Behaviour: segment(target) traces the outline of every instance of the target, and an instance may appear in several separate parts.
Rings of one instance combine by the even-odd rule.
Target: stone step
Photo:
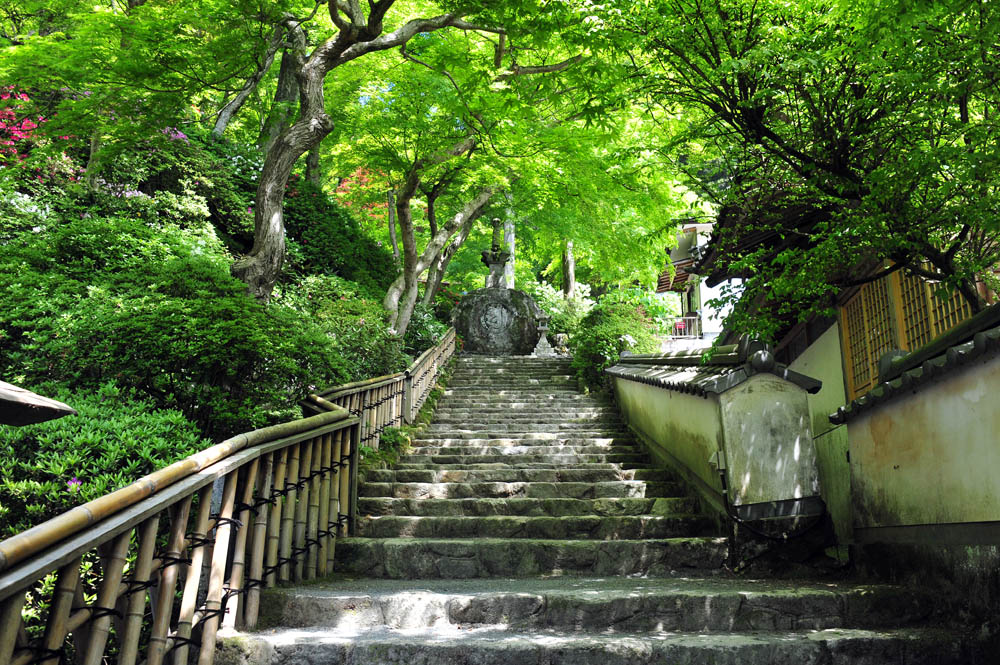
[[[598,423],[609,425],[620,425],[622,421],[618,415],[610,416],[602,414],[583,414],[571,412],[564,414],[549,412],[523,413],[514,410],[504,413],[476,413],[472,412],[464,414],[436,414],[433,422],[437,425],[451,424],[456,423],[466,425],[474,424],[478,427],[483,425],[504,424],[541,424],[550,423],[557,419],[560,424],[572,423],[576,424],[585,423],[589,424]]]
[[[513,538],[604,541],[612,540],[661,539],[700,535],[710,530],[710,523],[705,518],[693,515],[673,516],[588,516],[542,517],[508,516],[485,517],[473,516],[469,517],[383,516],[359,520],[357,536],[376,538]]]
[[[605,417],[619,419],[619,414],[615,409],[603,407],[591,407],[557,408],[550,406],[545,406],[536,408],[479,406],[459,409],[447,407],[438,407],[435,413],[435,422],[441,418],[470,417],[493,417],[509,415],[521,418],[535,417],[582,418],[600,418]]]
[[[451,499],[421,499],[378,497],[362,497],[358,499],[359,514],[363,516],[395,515],[412,516],[544,516],[597,515],[604,516],[652,514],[656,515],[693,514],[698,510],[697,499],[686,497],[580,499],[564,498],[537,499],[533,498],[473,498]]]
[[[820,630],[838,628],[890,629],[914,625],[926,618],[929,596],[909,589],[886,585],[856,585],[837,583],[766,581],[720,577],[708,578],[572,578],[477,580],[367,580],[362,588],[353,580],[339,579],[310,587],[264,590],[262,606],[269,609],[262,617],[262,627],[325,627],[351,631],[376,628],[421,629],[446,626],[489,627],[517,631],[543,629],[601,633],[679,631],[696,632]]]
[[[428,470],[443,471],[497,469],[561,469],[565,468],[586,469],[607,469],[620,470],[643,469],[649,467],[649,461],[645,460],[637,462],[614,463],[610,462],[594,463],[574,463],[568,468],[566,464],[551,462],[519,462],[515,459],[485,463],[472,463],[446,464],[429,462],[413,463],[398,463],[393,466],[394,469],[404,470]]]
[[[536,462],[570,466],[581,463],[642,463],[647,462],[648,456],[642,453],[597,453],[579,454],[559,453],[557,454],[523,454],[515,456],[499,454],[470,455],[452,454],[438,454],[432,455],[410,454],[405,455],[400,458],[401,463],[422,463],[456,465],[463,465],[481,463],[504,463],[506,457],[512,464],[519,464]]]
[[[809,632],[736,633],[728,634],[674,633],[623,633],[603,635],[551,631],[519,633],[486,628],[472,629],[457,626],[416,632],[378,629],[357,633],[317,629],[297,629],[253,636],[263,643],[253,651],[269,655],[247,665],[296,665],[304,663],[330,665],[511,665],[675,665],[966,665],[983,660],[972,660],[968,648],[956,643],[954,635],[942,631],[837,629]]]
[[[614,437],[599,437],[581,438],[562,434],[544,435],[533,434],[529,436],[518,435],[514,438],[508,434],[497,433],[494,438],[434,438],[420,434],[421,438],[411,440],[412,447],[433,446],[441,447],[458,446],[560,446],[569,445],[592,446],[607,446],[636,445],[634,439],[628,436]]]
[[[476,432],[472,430],[462,430],[460,436],[451,437],[441,433],[425,429],[420,432],[416,441],[430,442],[467,440],[468,441],[492,441],[496,440],[507,441],[570,441],[587,442],[596,441],[595,445],[611,440],[622,441],[634,441],[630,434],[614,433],[610,436],[601,436],[589,435],[585,432],[574,431],[552,432],[506,432],[483,430],[480,436],[473,436]],[[530,445],[526,443],[517,445]]]
[[[449,387],[444,390],[444,396],[453,396],[458,395],[465,399],[473,401],[501,401],[505,399],[521,400],[570,399],[575,398],[582,401],[588,401],[595,398],[582,394],[574,388],[566,387],[552,387],[548,388],[530,387],[516,387],[509,389],[490,389],[482,387],[476,388],[467,387],[463,388],[454,387],[450,381]]]
[[[503,432],[524,434],[531,433],[573,433],[577,436],[587,436],[618,435],[628,433],[624,426],[604,425],[604,423],[544,423],[534,424],[520,423],[504,424],[500,423],[488,425],[488,429],[472,429],[465,427],[458,427],[454,424],[445,423],[440,425],[432,424],[422,431],[428,434],[433,434],[437,436],[453,432],[458,435],[465,434],[475,435],[480,432],[483,437]],[[468,438],[479,438],[479,436],[472,436]]]
[[[627,498],[644,498],[682,496],[683,489],[680,483],[648,481],[616,481],[612,482],[562,482],[544,483],[522,482],[442,483],[359,483],[359,497],[383,497],[429,499],[483,498],[566,498],[585,499],[618,497]]]
[[[440,446],[417,446],[410,448],[406,455],[423,456],[457,455],[466,456],[524,456],[526,460],[532,456],[545,455],[583,455],[604,454],[619,455],[623,454],[636,455],[644,454],[634,445],[594,446],[568,444],[564,445],[544,445],[536,444],[523,446],[516,445],[502,446],[462,446],[458,445]]]
[[[659,577],[690,573],[720,571],[726,556],[726,542],[724,538],[702,537],[649,540],[611,540],[607,541],[482,538],[470,539],[376,539],[351,537],[337,540],[335,571],[368,577],[402,579],[439,578],[528,577],[542,575],[610,576],[646,575]]]
[[[656,469],[634,469],[630,470],[557,468],[542,469],[505,468],[507,469],[457,470],[447,470],[389,469],[368,471],[364,481],[377,483],[396,482],[440,483],[445,482],[610,482],[621,480],[640,480],[661,481],[673,479],[668,472]]]

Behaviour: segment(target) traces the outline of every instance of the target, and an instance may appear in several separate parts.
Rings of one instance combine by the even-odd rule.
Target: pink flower
[[[75,476],[67,482],[67,488],[69,492],[74,493],[78,492],[82,486],[82,481]]]

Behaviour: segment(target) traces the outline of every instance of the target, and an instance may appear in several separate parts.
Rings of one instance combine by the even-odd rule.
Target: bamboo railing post
[[[216,633],[220,622],[220,614],[223,610],[223,591],[230,540],[234,526],[232,520],[239,473],[235,470],[226,475],[219,515],[216,520],[215,537],[202,623],[203,627],[198,661],[198,665],[212,665],[217,637]]]
[[[0,663],[11,663],[17,639],[22,624],[21,613],[26,600],[25,592],[18,592],[3,600],[0,604]]]
[[[113,610],[116,604],[131,537],[131,530],[126,530],[113,541],[107,557],[103,557],[102,568],[103,578],[93,610],[97,617],[91,621],[90,638],[83,665],[98,665],[102,662],[105,646],[110,632],[111,616],[100,612]]]
[[[61,655],[68,630],[68,621],[74,600],[77,587],[80,583],[80,568],[82,564],[81,558],[77,557],[68,564],[60,568],[51,604],[46,628],[42,644],[42,648],[46,654],[38,661],[42,665],[57,665],[62,659]]]
[[[153,559],[159,523],[159,513],[145,520],[139,531],[139,548],[134,572],[132,576],[132,584],[137,588],[127,591],[128,605],[124,622],[124,627],[118,661],[120,665],[134,665],[138,656],[138,647],[147,596],[146,589],[142,587],[151,577]]]
[[[242,629],[251,630],[256,627],[259,612],[260,596],[259,585],[263,583],[263,577],[264,555],[268,540],[267,533],[269,506],[262,501],[270,496],[272,485],[272,477],[274,470],[274,459],[275,453],[268,453],[265,458],[260,475],[257,504],[259,508],[253,527],[254,531],[247,584],[246,600],[244,610]]]
[[[341,458],[342,444],[346,436],[346,430],[342,429],[334,433],[331,454],[331,464],[334,468],[331,479],[329,506],[328,528],[330,535],[327,553],[327,568],[329,572],[333,572],[336,543],[336,538],[340,532],[340,491],[342,472]],[[361,425],[354,424],[355,429]]]
[[[308,548],[305,558],[305,579],[310,580],[316,578],[317,574],[319,551],[319,517],[321,502],[321,480],[320,476],[322,465],[323,436],[312,439],[312,462],[310,467],[308,507],[306,527],[306,544]]]
[[[319,544],[316,557],[317,573],[319,577],[324,577],[329,573],[328,558],[328,552],[330,548],[331,533],[329,524],[330,520],[330,500],[332,481],[334,474],[331,461],[333,442],[333,435],[328,433],[322,437],[320,460],[320,468],[325,470],[320,480],[318,519],[318,524],[322,534],[318,534]]]
[[[282,512],[281,525],[279,533],[278,580],[283,582],[291,579],[292,540],[294,527],[294,517],[296,505],[297,489],[294,484],[298,482],[300,462],[300,452],[301,444],[297,444],[291,447],[285,485],[288,490]]]
[[[193,621],[198,602],[198,592],[200,584],[202,566],[209,543],[205,539],[208,533],[211,507],[212,486],[208,485],[199,492],[198,512],[192,538],[200,541],[192,547],[190,561],[188,565],[176,630],[176,636],[179,640],[174,651],[174,665],[187,665],[188,645],[183,641],[191,638]]]
[[[169,629],[180,558],[184,548],[185,534],[193,498],[189,496],[174,505],[167,550],[160,560],[160,579],[156,607],[153,614],[153,620],[147,653],[147,665],[161,665],[165,656],[167,644],[167,636]]]
[[[250,530],[249,526],[250,516],[249,506],[253,500],[253,492],[261,458],[256,458],[250,464],[244,475],[242,491],[240,498],[241,510],[235,515],[237,527],[236,538],[231,560],[229,588],[226,594],[224,605],[226,612],[222,619],[222,626],[228,628],[235,628],[244,605],[240,597],[243,587],[247,540]]]
[[[293,581],[300,581],[304,579],[304,555],[307,550],[307,523],[310,488],[309,479],[311,468],[313,446],[311,439],[300,443],[301,453],[300,471],[297,480],[301,487],[301,491],[295,509],[293,541]]]
[[[270,513],[267,525],[267,541],[265,563],[265,568],[268,572],[264,575],[265,587],[273,587],[277,582],[277,575],[279,556],[280,533],[282,524],[283,502],[283,496],[280,492],[284,488],[289,450],[288,446],[280,451],[278,463],[275,470],[272,493],[275,497],[275,501],[270,508]]]
[[[343,520],[338,519],[339,523],[338,528],[338,535],[342,537],[348,535],[348,526],[347,519],[349,519],[348,510],[350,490],[350,469],[351,449],[353,442],[357,437],[345,437],[342,442],[340,459],[342,466],[340,467],[339,500],[339,511],[338,518],[344,516]],[[360,422],[353,428],[360,432],[361,431],[362,423]]]
[[[358,430],[352,438],[354,439],[351,444],[350,459],[350,467],[348,485],[348,499],[347,503],[348,525],[348,534],[352,536],[356,533],[357,499],[358,499],[358,481],[360,438],[360,430]]]
[[[405,424],[412,424],[415,414],[414,409],[413,388],[413,376],[409,368],[404,372],[403,397],[403,411]]]

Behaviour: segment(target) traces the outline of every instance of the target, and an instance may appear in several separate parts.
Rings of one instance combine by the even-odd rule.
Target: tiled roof
[[[931,381],[960,367],[993,355],[1000,351],[1000,327],[995,327],[990,329],[974,333],[970,341],[948,347],[945,352],[925,360],[920,365],[901,372],[890,380],[884,381],[863,396],[840,408],[828,417],[832,424],[843,424],[862,413],[899,395],[910,392]],[[896,360],[894,364],[906,364],[907,359],[923,355],[923,350],[919,349]]]
[[[722,393],[744,382],[755,374],[770,373],[796,384],[811,393],[817,392],[822,384],[816,380],[793,371],[775,362],[771,348],[759,343],[744,340],[737,344],[720,346],[709,360],[703,361],[705,353],[709,351],[709,347],[699,348],[670,353],[637,355],[623,354],[617,364],[605,370],[609,376],[700,396]]]

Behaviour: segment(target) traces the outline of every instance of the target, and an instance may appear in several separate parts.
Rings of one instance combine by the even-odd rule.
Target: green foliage
[[[358,222],[349,212],[334,201],[319,188],[309,182],[294,178],[286,194],[284,218],[288,235],[299,246],[290,251],[291,268],[307,273],[333,275],[359,283],[372,295],[384,292],[396,275],[396,268],[390,252],[364,235]]]
[[[567,299],[562,291],[545,282],[530,282],[524,285],[524,289],[531,294],[536,302],[549,316],[549,335],[564,333],[570,336],[576,335],[583,319],[593,308],[594,302],[590,297],[590,288],[587,284],[577,283],[573,297]]]
[[[571,340],[574,356],[572,364],[578,375],[591,389],[605,388],[607,384],[602,371],[616,362],[622,352],[645,353],[655,352],[659,346],[654,334],[656,327],[653,320],[641,305],[612,298],[599,301],[589,313],[583,318],[578,332]]]
[[[635,287],[630,287],[610,291],[601,298],[602,304],[621,303],[631,305],[642,309],[654,324],[656,334],[665,335],[670,334],[673,321],[680,313],[678,299],[667,293],[657,293],[651,290]]]
[[[410,445],[410,437],[403,429],[392,427],[384,429],[381,435],[378,449],[363,444],[359,450],[360,462],[358,471],[362,473],[372,470],[390,467],[398,462],[400,456],[406,452]]]
[[[40,393],[50,395],[73,406],[78,414],[45,423],[21,427],[0,426],[0,468],[4,469],[0,482],[0,539],[47,520],[68,509],[120,488],[149,473],[206,447],[210,443],[201,438],[195,425],[176,410],[158,409],[152,401],[143,399],[111,382],[105,382],[77,391],[60,390],[54,393],[52,384],[34,387]]]
[[[390,334],[386,321],[387,314],[379,302],[365,297],[358,285],[332,275],[313,275],[301,279],[297,284],[286,286],[275,302],[296,309],[328,337],[331,351],[339,360],[339,367],[342,377],[337,383],[354,381],[393,373],[405,369],[411,360],[403,353],[398,337]],[[336,383],[326,383],[325,387],[332,387]]]
[[[415,357],[424,351],[434,346],[448,330],[448,325],[438,320],[432,307],[419,303],[414,308],[409,324],[404,335],[403,344],[405,351]]]
[[[208,228],[198,234],[123,218],[94,218],[69,221],[50,234],[20,234],[0,257],[0,372],[21,381],[57,380],[76,387],[91,386],[112,379],[153,399],[158,406],[178,409],[213,437],[254,428],[294,414],[293,402],[315,383],[333,385],[346,376],[326,332],[291,308],[263,306],[248,297],[244,285],[230,276],[220,245]]]

